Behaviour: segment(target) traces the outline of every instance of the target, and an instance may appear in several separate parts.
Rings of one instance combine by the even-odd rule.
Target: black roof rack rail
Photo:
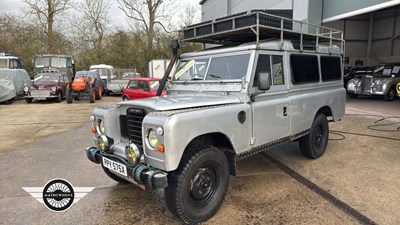
[[[341,53],[344,53],[344,36],[342,31],[331,28],[325,27],[291,19],[292,15],[291,10],[253,10],[196,24],[186,27],[181,31],[183,34],[182,42],[192,42],[213,44],[226,45],[238,45],[251,42],[255,42],[258,44],[262,40],[274,38],[281,40],[281,48],[283,48],[283,40],[293,40],[298,42],[300,51],[305,50],[304,42],[315,43],[315,49],[317,52],[319,43],[328,43],[330,51],[335,44],[340,47]]]

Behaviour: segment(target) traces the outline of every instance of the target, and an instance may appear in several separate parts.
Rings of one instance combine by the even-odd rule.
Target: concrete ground
[[[309,160],[301,155],[297,143],[290,143],[238,162],[239,175],[235,177],[231,177],[229,191],[221,208],[213,218],[202,224],[360,224],[353,217],[290,176],[296,173],[348,205],[377,224],[400,224],[400,197],[399,193],[400,157],[398,145],[400,140],[400,118],[391,118],[375,123],[380,117],[400,116],[400,102],[386,102],[379,99],[357,99],[347,101],[346,115],[340,123],[330,124],[330,129],[337,132],[330,134],[330,140],[325,155],[318,160]],[[133,185],[124,185],[118,184],[107,177],[99,166],[88,161],[85,155],[84,148],[93,144],[90,132],[89,116],[95,106],[115,103],[121,99],[117,97],[105,97],[100,101],[90,105],[87,101],[75,102],[73,104],[46,102],[27,104],[21,100],[9,105],[0,104],[0,171],[0,212],[1,224],[181,224],[167,209],[163,199],[163,191],[145,192]],[[77,187],[95,187],[95,189],[66,211],[57,213],[49,210],[22,189],[22,187],[42,187],[50,180],[55,178],[64,178]],[[275,159],[293,170],[292,173],[285,172],[278,167]],[[385,126],[375,125],[389,124]]]

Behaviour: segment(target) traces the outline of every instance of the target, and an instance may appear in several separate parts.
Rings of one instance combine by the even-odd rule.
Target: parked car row
[[[398,84],[400,81],[400,64],[386,64],[373,67],[363,67],[355,68],[350,72],[344,76],[344,81],[346,86],[346,90],[350,98],[356,98],[359,96],[382,96],[384,100],[391,101],[396,100],[396,84],[398,89]],[[349,80],[346,82],[347,78]]]

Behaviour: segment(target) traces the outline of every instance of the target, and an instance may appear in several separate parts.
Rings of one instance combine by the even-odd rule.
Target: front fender
[[[251,108],[248,104],[234,104],[232,105],[226,105],[215,107],[207,107],[202,109],[190,110],[174,114],[166,121],[164,129],[164,140],[165,151],[162,156],[162,161],[164,161],[165,171],[172,171],[177,169],[182,157],[190,142],[199,136],[212,133],[220,133],[226,136],[229,140],[235,152],[239,153],[250,148],[250,139],[252,135],[251,122],[252,121]],[[241,123],[237,117],[240,112],[244,112],[247,118]],[[151,117],[146,118],[146,122],[151,122]],[[145,148],[145,151],[150,151],[149,149]]]

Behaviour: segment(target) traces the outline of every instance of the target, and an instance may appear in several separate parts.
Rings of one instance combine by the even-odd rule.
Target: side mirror
[[[257,74],[258,78],[258,89],[261,90],[265,91],[270,89],[270,73],[268,72],[261,72]]]

